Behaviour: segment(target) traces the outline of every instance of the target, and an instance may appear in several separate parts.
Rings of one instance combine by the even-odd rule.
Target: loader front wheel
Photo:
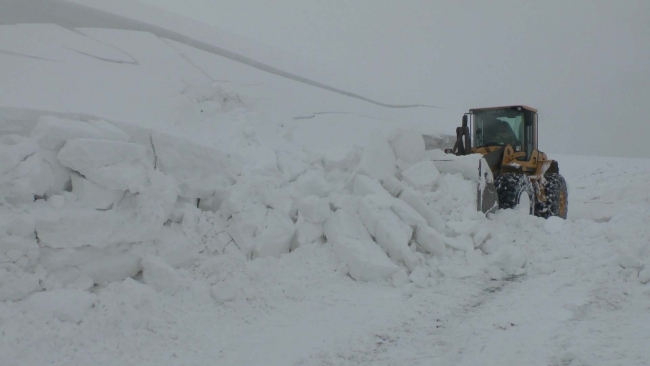
[[[495,180],[495,185],[498,196],[499,204],[499,209],[522,209],[532,215],[535,207],[534,190],[529,178],[525,175],[516,173],[501,173]]]
[[[540,217],[547,218],[554,216],[556,216],[566,220],[568,213],[568,193],[566,181],[561,175],[554,173],[544,175],[544,181],[540,183],[542,189],[544,194],[545,200],[538,202],[536,206],[536,215]]]

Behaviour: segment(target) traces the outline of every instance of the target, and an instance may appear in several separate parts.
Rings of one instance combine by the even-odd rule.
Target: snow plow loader
[[[538,150],[538,114],[536,109],[522,105],[471,109],[462,117],[462,125],[456,129],[456,142],[452,149],[446,149],[445,152],[459,157],[482,155],[479,161],[479,172],[477,190],[477,209],[485,213],[493,212],[498,209],[517,208],[536,216],[547,218],[554,216],[566,219],[568,211],[568,194],[565,179],[560,175],[557,161],[548,159],[546,154]]]

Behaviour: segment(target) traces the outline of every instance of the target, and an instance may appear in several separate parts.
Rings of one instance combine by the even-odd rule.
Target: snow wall
[[[458,158],[452,173],[435,161],[453,158],[437,150],[426,151],[423,137],[409,130],[397,130],[387,138],[379,134],[370,136],[368,146],[334,162],[306,152],[286,138],[278,136],[275,146],[248,139],[241,150],[224,151],[163,132],[86,116],[66,117],[42,114],[16,131],[14,121],[0,124],[0,301],[18,300],[43,289],[71,288],[86,290],[94,286],[141,275],[145,282],[155,282],[159,270],[190,266],[201,256],[232,256],[248,260],[286,255],[306,245],[328,245],[347,275],[358,281],[390,281],[395,285],[411,282],[424,287],[430,278],[445,276],[463,277],[484,272],[497,279],[520,272],[526,259],[521,249],[501,244],[503,240],[492,240],[491,223],[475,207],[476,184],[471,178],[476,172],[477,156]]]

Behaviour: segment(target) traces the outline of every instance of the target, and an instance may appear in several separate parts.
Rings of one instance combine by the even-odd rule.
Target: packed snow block
[[[297,192],[304,196],[315,196],[323,198],[328,196],[332,189],[324,173],[319,170],[310,170],[299,176],[296,181],[294,186]]]
[[[341,193],[331,193],[328,197],[330,204],[331,209],[334,211],[341,209],[346,211],[350,213],[358,213],[359,203],[360,200],[359,197],[349,194]]]
[[[326,220],[324,228],[326,237],[328,241],[335,241],[345,237],[351,238],[362,241],[373,241],[372,237],[360,219],[359,216],[344,210],[338,210],[332,214],[328,220]]]
[[[361,159],[357,168],[357,172],[377,180],[383,179],[390,176],[394,176],[396,172],[396,158],[392,148],[383,136],[380,133],[376,132],[370,135],[368,144],[364,150]]]
[[[135,124],[112,121],[110,123],[126,133],[130,138],[127,142],[135,143],[143,146],[146,148],[148,161],[150,165],[155,166],[156,162],[156,158],[154,152],[154,150],[151,133],[153,131],[149,128],[144,128],[139,126]]]
[[[35,236],[35,221],[34,216],[30,213],[18,212],[6,210],[8,211],[0,213],[0,236],[6,234],[11,236],[14,235],[20,237],[33,239]]]
[[[327,220],[330,216],[331,212],[329,201],[326,199],[320,198],[316,196],[308,196],[300,199],[298,206],[298,210],[299,214],[303,217],[306,222],[313,224],[320,224]]]
[[[391,204],[390,208],[403,222],[407,224],[414,230],[421,226],[427,226],[428,224],[426,219],[412,207],[402,200],[398,199],[391,200]]]
[[[228,220],[228,226],[227,231],[235,242],[246,258],[251,258],[255,245],[255,236],[258,235],[266,224],[266,217],[268,209],[262,204],[256,203],[239,212],[234,212]]]
[[[411,166],[402,172],[403,180],[416,190],[431,191],[440,174],[433,161],[422,161]]]
[[[183,288],[185,284],[185,282],[175,269],[167,263],[162,258],[155,256],[148,256],[142,261],[143,273],[143,278],[145,283],[160,291],[169,295],[173,295]]]
[[[410,249],[409,244],[413,235],[413,231],[408,225],[403,222],[391,211],[383,210],[379,219],[378,219],[374,237],[376,242],[386,251],[389,257],[395,261],[404,263],[409,270],[413,271],[419,264],[419,260],[413,251]]]
[[[403,189],[402,184],[395,176],[390,176],[386,178],[385,178],[381,181],[382,187],[387,191],[394,197],[398,197],[402,190]]]
[[[265,226],[261,228],[261,233],[255,237],[255,246],[253,252],[253,258],[278,257],[282,254],[290,252],[292,240],[296,230],[293,221],[287,216],[276,210],[268,209],[266,219]]]
[[[0,235],[0,264],[5,263],[12,263],[22,268],[29,269],[33,269],[37,264],[39,256],[39,246],[32,232],[32,237],[28,238],[14,235]]]
[[[43,161],[43,164],[48,166],[52,175],[52,182],[46,194],[59,194],[65,191],[70,191],[71,187],[71,177],[73,170],[61,164],[57,157],[59,150],[40,149],[38,153]]]
[[[32,136],[38,143],[41,148],[55,150],[61,149],[67,140],[84,138],[87,139],[99,139],[119,141],[129,141],[130,137],[124,132],[104,121],[95,121],[91,123],[75,120],[61,118],[53,116],[42,116],[32,132]]]
[[[309,169],[310,165],[303,160],[296,157],[296,155],[287,152],[281,151],[277,153],[277,159],[278,167],[282,175],[284,183],[286,183],[294,181],[302,174]]]
[[[66,207],[62,209],[48,210],[39,210],[36,215],[35,226],[40,242],[40,247],[61,248],[72,248],[88,245],[100,248],[116,243],[148,241],[155,238],[163,224],[168,220],[176,199],[175,186],[163,176],[154,175],[150,187],[138,194],[127,194],[115,209],[104,211],[75,207]]]
[[[183,138],[173,136],[156,131],[152,131],[151,136],[156,156],[156,167],[161,171],[175,178],[180,190],[180,196],[190,198],[198,198],[202,199],[212,197],[215,193],[216,187],[227,187],[232,185],[240,171],[238,161],[230,155],[214,148],[197,144]]]
[[[419,159],[425,150],[425,142],[421,134],[411,130],[403,129],[399,129],[392,133],[388,140],[390,145],[394,152],[397,158],[410,163]]]
[[[42,275],[37,273],[26,271],[20,266],[8,263],[0,265],[0,302],[21,300],[31,293],[42,290],[40,283]]]
[[[474,243],[470,235],[463,234],[455,237],[451,237],[443,236],[445,244],[449,247],[456,250],[465,251],[470,251],[474,249]]]
[[[302,246],[309,244],[316,243],[320,244],[324,243],[324,227],[323,223],[313,223],[307,222],[300,214],[296,223],[296,232],[292,244],[291,249],[294,250]]]
[[[11,135],[9,136],[3,136],[0,142],[0,202],[4,200],[12,204],[28,203],[33,201],[34,195],[42,195],[49,190],[53,183],[53,178],[52,173],[38,153],[38,146],[28,139],[20,136]]]
[[[440,215],[429,207],[422,199],[417,192],[410,188],[407,187],[400,193],[399,198],[410,206],[418,212],[421,216],[425,218],[429,226],[439,231],[443,231],[446,226],[444,221]]]
[[[356,175],[353,186],[353,194],[356,196],[363,197],[370,194],[385,196],[387,200],[393,197],[381,186],[378,180],[369,177],[364,175]]]
[[[101,284],[134,276],[142,270],[141,262],[143,255],[153,250],[153,241],[140,243],[125,243],[115,244],[102,248],[87,246],[70,249],[62,249],[42,248],[39,263],[42,267],[48,271],[48,278],[64,286],[74,282],[80,276],[84,275],[92,279],[95,284]]]
[[[94,305],[97,300],[97,295],[84,291],[69,289],[59,289],[57,290],[40,292],[30,295],[25,301],[25,306],[32,311],[41,314],[45,314],[64,322],[78,323],[83,319],[86,312]]]
[[[325,222],[324,226],[325,234],[339,260],[346,264],[350,275],[353,279],[361,281],[374,281],[389,278],[399,269],[373,241],[371,237],[357,216],[349,213],[343,210],[338,210]]]
[[[126,192],[123,190],[113,190],[104,188],[86,179],[78,174],[73,172],[71,175],[72,191],[78,198],[80,202],[84,207],[102,210],[106,210],[109,209],[123,198]]]
[[[379,220],[382,216],[383,211],[390,209],[390,201],[383,199],[384,197],[376,195],[368,195],[361,199],[359,203],[359,217],[369,233],[374,237],[376,234],[377,225]]]
[[[4,176],[12,170],[16,169],[19,165],[29,157],[35,155],[39,149],[38,145],[21,136],[3,136],[2,140],[0,140],[0,176]]]
[[[242,176],[265,176],[272,177],[279,179],[282,175],[279,169],[279,164],[275,150],[274,150],[267,146],[262,145],[258,146],[251,146],[249,149],[246,164],[242,166]]]
[[[425,226],[418,226],[415,232],[415,241],[423,248],[433,255],[441,257],[444,256],[446,250],[444,236],[431,227]]]
[[[80,173],[87,179],[105,188],[113,190],[128,190],[132,192],[139,192],[144,190],[148,185],[154,169],[147,161],[146,150],[144,146],[127,142],[106,140],[80,139],[67,140],[58,155],[59,161],[65,166]]]
[[[272,191],[266,193],[263,197],[263,202],[270,208],[276,210],[286,216],[295,218],[297,214],[298,208],[293,199],[276,191]]]
[[[174,225],[173,227],[163,226],[160,228],[158,237],[153,241],[156,256],[163,259],[169,265],[175,268],[180,268],[189,266],[199,259],[201,247],[195,245],[195,243],[190,242],[180,229],[179,225]]]

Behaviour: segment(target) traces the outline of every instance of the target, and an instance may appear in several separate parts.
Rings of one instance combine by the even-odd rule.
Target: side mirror
[[[462,127],[467,127],[468,123],[468,117],[466,113],[464,116],[463,114],[462,121]]]

